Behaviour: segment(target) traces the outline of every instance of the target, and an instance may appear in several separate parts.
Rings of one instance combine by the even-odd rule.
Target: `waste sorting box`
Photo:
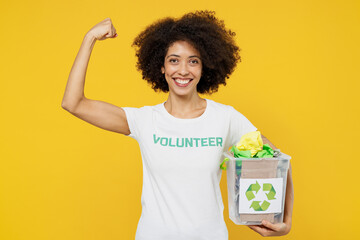
[[[267,220],[273,223],[278,223],[283,222],[287,175],[291,157],[281,152],[277,157],[269,158],[235,158],[229,151],[222,154],[225,156],[225,167],[222,167],[227,173],[228,202],[229,208],[229,217],[236,225],[261,225],[262,220]]]

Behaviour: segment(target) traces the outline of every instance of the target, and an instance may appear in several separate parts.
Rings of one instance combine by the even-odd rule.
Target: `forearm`
[[[285,201],[284,212],[284,222],[289,223],[291,226],[292,214],[293,208],[294,194],[292,178],[292,173],[291,164],[290,162],[289,167],[287,177]],[[263,144],[269,144],[272,149],[277,149],[275,145],[270,142],[263,134],[262,136]]]
[[[70,109],[77,105],[78,102],[85,97],[84,93],[84,89],[86,72],[91,53],[96,41],[95,37],[86,34],[83,40],[82,44],[71,69],[70,73],[63,98],[62,103],[62,107]]]
[[[288,174],[287,179],[286,191],[285,200],[284,213],[284,217],[283,221],[289,226],[289,230],[290,230],[292,221],[293,203],[294,199],[294,192],[292,178],[292,173],[291,164],[289,164]]]

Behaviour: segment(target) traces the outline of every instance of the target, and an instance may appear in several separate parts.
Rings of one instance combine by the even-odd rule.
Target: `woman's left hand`
[[[291,228],[290,224],[283,223],[279,223],[273,224],[268,221],[264,220],[262,221],[262,225],[248,225],[249,229],[250,228],[264,237],[271,236],[280,236],[288,234],[290,232],[290,228]]]

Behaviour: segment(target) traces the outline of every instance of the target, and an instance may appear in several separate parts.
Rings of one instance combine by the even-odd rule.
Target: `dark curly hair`
[[[212,93],[217,92],[220,84],[226,85],[226,81],[234,70],[238,61],[242,61],[239,55],[240,48],[236,44],[233,38],[237,33],[225,28],[224,21],[220,20],[215,17],[215,11],[206,11],[197,11],[183,15],[180,19],[176,19],[168,17],[155,21],[139,34],[134,40],[132,45],[136,50],[136,56],[138,60],[136,64],[137,70],[142,71],[142,78],[152,85],[155,92],[159,91],[168,92],[169,88],[164,76],[161,71],[161,67],[164,66],[164,60],[169,47],[174,42],[180,40],[185,40],[193,46],[199,51],[202,62],[202,75],[197,87],[197,93]]]

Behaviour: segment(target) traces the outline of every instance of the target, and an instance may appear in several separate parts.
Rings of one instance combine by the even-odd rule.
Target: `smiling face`
[[[169,47],[166,55],[164,61],[164,66],[160,69],[164,75],[169,87],[170,92],[172,92],[178,95],[186,95],[197,94],[196,86],[200,80],[202,72],[202,63],[200,58],[200,54],[192,45],[185,41],[180,40],[175,42]]]

